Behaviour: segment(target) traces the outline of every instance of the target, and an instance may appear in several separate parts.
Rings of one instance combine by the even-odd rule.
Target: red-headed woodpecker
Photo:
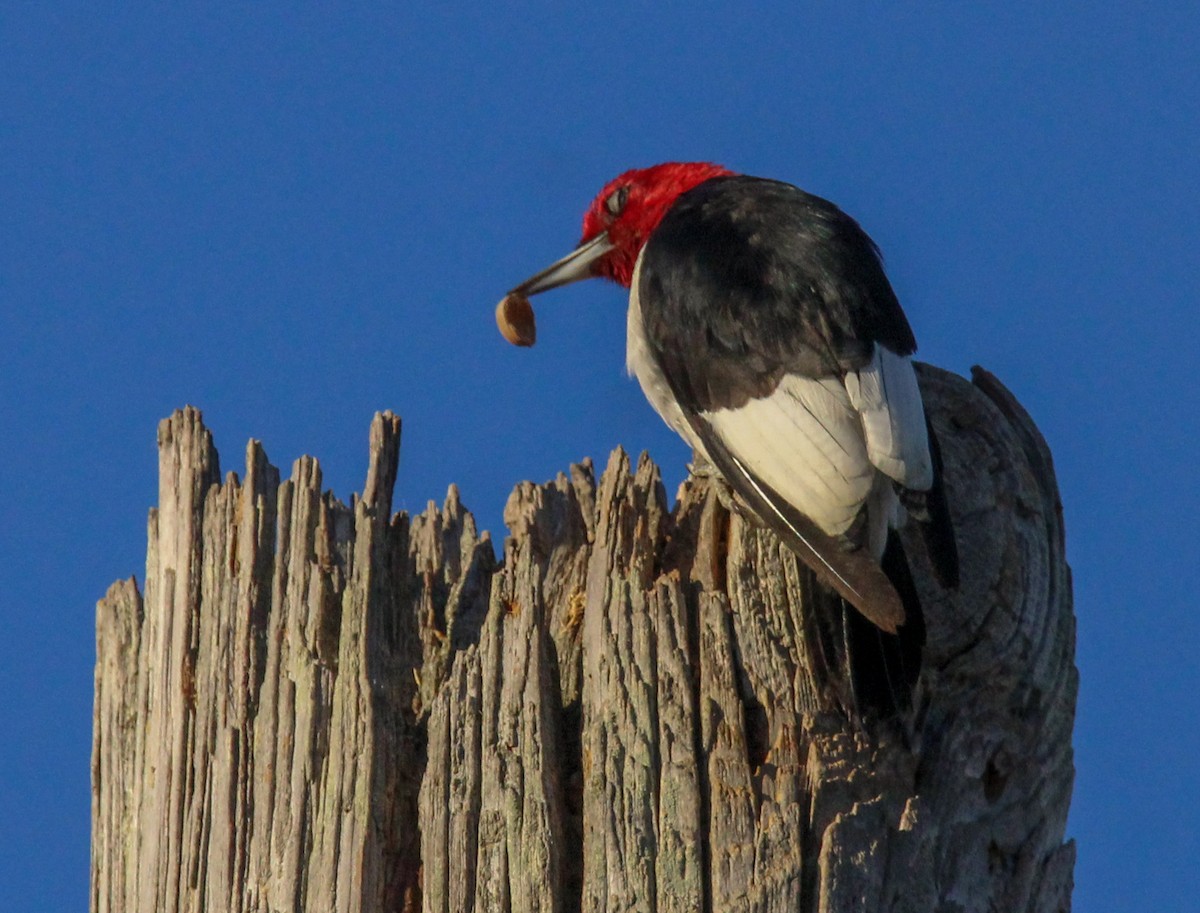
[[[911,359],[917,343],[885,274],[877,248],[855,221],[829,202],[785,183],[740,175],[707,163],[668,163],[624,173],[605,186],[586,212],[579,248],[510,292],[515,297],[533,295],[583,278],[604,277],[630,289],[627,325],[627,366],[661,417],[718,470],[728,484],[826,583],[883,631],[894,633],[913,613],[913,590],[895,530],[907,508],[930,527],[931,561],[945,584],[957,583],[957,557],[941,490],[936,442],[929,428]]]

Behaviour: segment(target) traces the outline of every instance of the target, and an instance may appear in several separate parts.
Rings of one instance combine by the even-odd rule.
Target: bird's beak
[[[569,254],[520,284],[509,292],[510,295],[530,296],[574,282],[592,277],[592,265],[615,247],[610,241],[606,232],[602,232],[594,238],[580,246]]]

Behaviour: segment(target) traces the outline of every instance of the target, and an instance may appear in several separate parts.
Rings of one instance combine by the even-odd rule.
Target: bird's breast
[[[641,258],[640,254],[633,273],[627,317],[627,342],[626,363],[627,371],[637,379],[649,403],[671,428],[704,457],[708,458],[705,448],[695,435],[651,349],[646,335],[638,293]]]

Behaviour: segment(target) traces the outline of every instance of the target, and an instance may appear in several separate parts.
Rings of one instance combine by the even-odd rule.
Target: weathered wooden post
[[[809,576],[772,536],[727,513],[704,481],[688,481],[672,510],[653,464],[615,452],[598,482],[587,462],[546,485],[520,484],[505,510],[511,533],[499,561],[452,488],[443,507],[412,518],[390,513],[401,425],[390,413],[375,417],[366,489],[346,506],[322,491],[317,463],[301,458],[283,484],[257,442],[248,446],[245,477],[221,476],[210,435],[190,408],[160,424],[160,505],[151,513],[144,593],[130,580],[115,584],[98,606],[93,789],[92,911],[525,911],[1068,911],[1075,850],[1062,840],[1073,779],[1071,732],[1075,702],[1074,623],[1060,509],[1049,453],[1029,418],[996,380],[977,370],[974,383],[924,367],[921,381],[942,438],[964,572],[960,590],[943,594],[917,564],[929,630],[915,736],[852,724],[825,691],[803,632],[814,603]]]

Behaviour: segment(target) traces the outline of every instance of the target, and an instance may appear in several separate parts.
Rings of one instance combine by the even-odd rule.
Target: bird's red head
[[[723,167],[708,163],[665,163],[646,168],[627,171],[606,184],[584,215],[582,240],[575,251],[513,289],[514,294],[531,295],[578,280],[593,277],[607,278],[627,288],[631,285],[634,266],[642,248],[669,209],[680,195],[712,178],[734,173]]]
[[[584,217],[581,247],[605,231],[613,249],[597,260],[592,269],[593,274],[612,280],[625,287],[630,286],[637,257],[651,234],[680,195],[711,178],[733,173],[721,166],[707,163],[683,163],[671,162],[625,172],[608,183],[591,204]]]

